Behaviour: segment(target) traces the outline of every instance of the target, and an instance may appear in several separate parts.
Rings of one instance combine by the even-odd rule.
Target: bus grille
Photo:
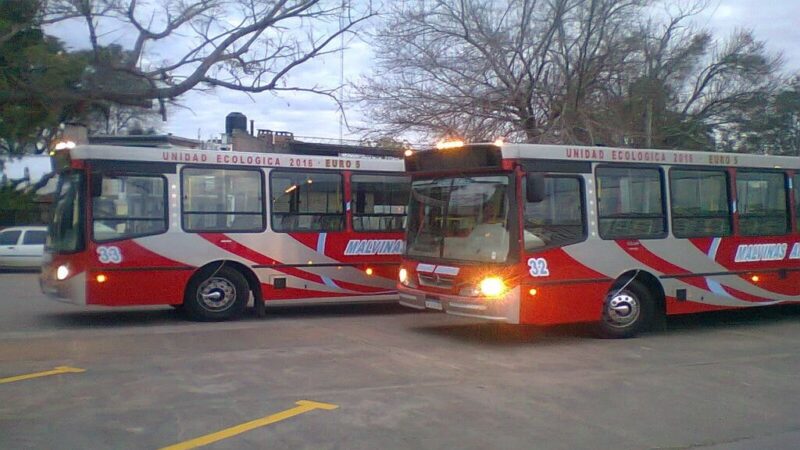
[[[451,289],[454,284],[454,279],[442,278],[441,276],[434,274],[418,274],[419,283],[423,286],[440,288],[447,289]]]

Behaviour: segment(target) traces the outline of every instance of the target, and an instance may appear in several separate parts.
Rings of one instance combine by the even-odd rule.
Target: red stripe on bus
[[[283,263],[260,253],[242,244],[237,242],[230,237],[224,234],[203,233],[199,233],[200,236],[209,242],[222,249],[260,265],[278,265]],[[324,284],[324,282],[320,276],[303,271],[293,267],[275,267],[274,269],[286,274],[317,283]],[[230,242],[222,242],[223,240]]]
[[[218,247],[251,261],[259,265],[279,265],[284,263],[262,254],[257,251],[237,242],[225,234],[199,233],[201,237]],[[320,284],[326,284],[321,276],[305,271],[295,267],[284,267],[273,267],[271,268],[283,273]],[[336,280],[332,281],[342,288],[362,293],[378,293],[386,291],[384,288],[377,288]],[[229,242],[221,242],[224,240]]]
[[[775,302],[776,300],[753,295],[735,289],[730,287],[722,286],[722,289],[729,293],[730,295],[739,300],[754,303],[758,303]]]
[[[616,244],[637,261],[666,275],[691,275],[694,273],[675,265],[653,253],[641,245],[632,250],[619,242]],[[689,277],[681,278],[681,281],[704,290],[709,290],[701,276],[696,277]]]

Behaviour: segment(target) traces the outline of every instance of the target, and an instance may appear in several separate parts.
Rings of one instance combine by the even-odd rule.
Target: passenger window
[[[739,217],[739,232],[743,235],[753,236],[786,234],[788,230],[788,218],[785,177],[783,173],[769,172],[759,172],[739,171],[736,177],[737,198]]]
[[[524,242],[526,251],[530,251],[548,247],[569,245],[583,240],[585,235],[584,209],[581,192],[581,179],[574,177],[546,177],[545,182],[545,198],[539,203],[526,203],[524,213]]]
[[[47,231],[41,230],[27,230],[23,238],[23,245],[44,245],[47,235]]]
[[[597,171],[597,194],[600,236],[605,239],[620,239],[624,238],[641,239],[664,237],[666,230],[661,177],[661,172],[656,169],[599,167]]]
[[[271,214],[272,226],[275,231],[287,232],[294,231],[340,231],[344,229],[344,216],[342,178],[341,174],[331,173],[317,173],[285,172],[273,171],[271,175],[270,187],[271,193]]]
[[[12,246],[16,245],[22,232],[18,230],[9,230],[7,231],[0,232],[0,245],[5,246]]]
[[[731,219],[727,172],[719,170],[682,170],[672,169],[670,173],[671,206],[673,234],[680,238],[712,236],[716,237],[727,236],[731,234]]]
[[[353,230],[358,231],[399,231],[405,229],[406,219],[406,210],[409,198],[410,188],[410,178],[403,176],[373,175],[353,175],[351,179],[352,191]]]
[[[188,168],[182,171],[183,221],[184,230],[192,232],[212,231],[227,232],[258,232],[265,229],[262,174],[261,170]]]
[[[166,184],[163,177],[157,176],[126,176],[102,175],[100,196],[92,198],[93,237],[96,242],[101,242],[161,233],[165,232],[167,228],[165,204],[165,194]]]

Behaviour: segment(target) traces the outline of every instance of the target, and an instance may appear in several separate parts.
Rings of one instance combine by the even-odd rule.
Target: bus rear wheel
[[[621,289],[613,287],[610,291],[603,305],[603,310],[600,325],[600,333],[602,337],[611,338],[629,338],[649,329],[655,313],[654,299],[644,285],[634,280],[629,283]]]
[[[191,279],[187,286],[184,302],[184,308],[187,314],[191,319],[201,321],[221,321],[236,318],[242,314],[246,306],[249,295],[248,283],[240,272],[230,267],[220,267],[222,268],[202,272]]]

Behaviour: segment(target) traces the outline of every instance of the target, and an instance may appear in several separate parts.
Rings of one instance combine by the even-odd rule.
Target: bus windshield
[[[83,177],[80,173],[68,173],[60,175],[56,196],[55,206],[46,246],[49,251],[56,253],[68,253],[80,250],[83,245],[82,207]]]
[[[413,181],[409,215],[410,221],[408,230],[407,255],[411,256],[440,258],[461,261],[501,263],[506,261],[509,253],[508,199],[509,177],[501,175],[489,176],[443,178],[432,180]]]

